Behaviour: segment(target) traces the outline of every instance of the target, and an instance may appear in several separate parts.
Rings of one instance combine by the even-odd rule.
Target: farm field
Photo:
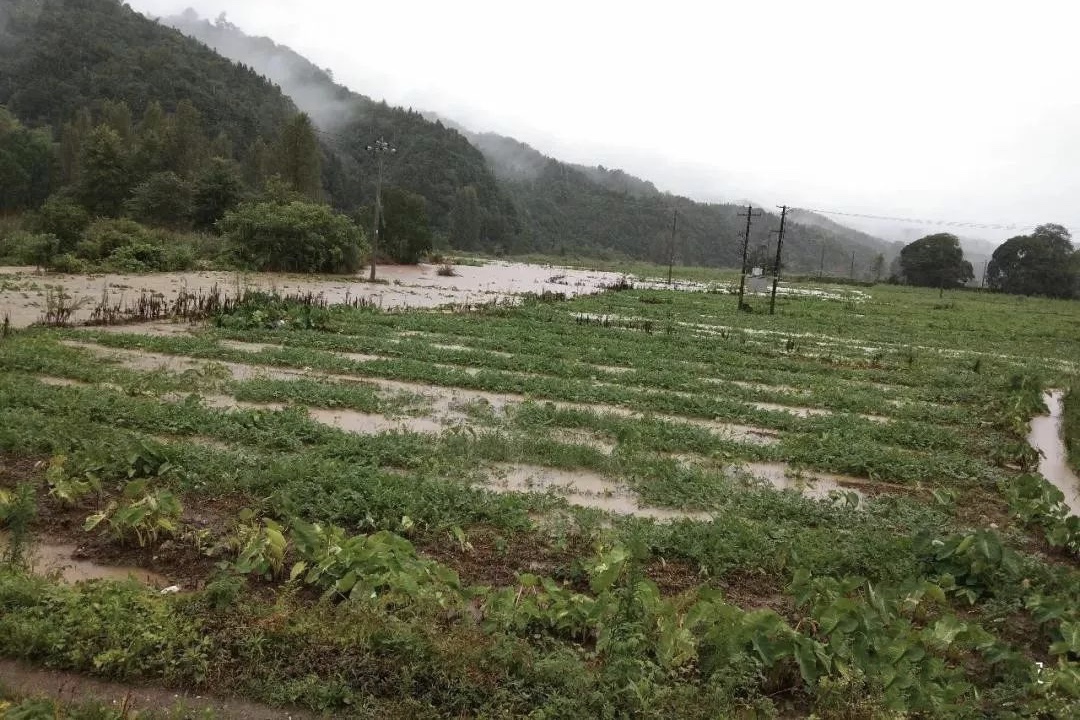
[[[0,524],[7,527],[0,591],[0,655],[30,673],[44,667],[118,683],[189,691],[336,717],[1068,717],[1080,712],[1080,535],[1074,454],[1063,454],[1075,432],[1080,380],[1080,306],[1073,302],[877,286],[794,285],[783,290],[775,317],[761,296],[750,297],[753,312],[738,312],[726,286],[625,284],[593,272],[587,294],[568,298],[538,273],[518,305],[494,301],[466,309],[349,307],[255,293],[206,322],[22,329],[0,339]]]

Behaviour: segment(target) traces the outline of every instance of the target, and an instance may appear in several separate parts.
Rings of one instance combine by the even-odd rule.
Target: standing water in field
[[[1041,454],[1038,469],[1040,474],[1064,493],[1066,504],[1073,515],[1080,515],[1080,480],[1067,464],[1065,444],[1062,437],[1063,409],[1062,402],[1063,392],[1059,390],[1052,390],[1044,393],[1043,399],[1050,413],[1032,418],[1030,433],[1028,437],[1028,443]]]

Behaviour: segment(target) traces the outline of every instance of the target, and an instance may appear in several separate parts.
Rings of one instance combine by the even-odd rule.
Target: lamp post
[[[383,179],[384,159],[386,155],[396,153],[397,149],[381,138],[370,145],[366,146],[366,150],[374,154],[377,158],[378,164],[377,185],[374,212],[374,226],[373,230],[369,280],[374,282],[376,278],[376,260],[379,244],[380,215],[382,210],[381,201],[381,188]]]

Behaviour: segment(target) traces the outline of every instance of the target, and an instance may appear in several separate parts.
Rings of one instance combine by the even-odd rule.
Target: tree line
[[[996,248],[986,268],[984,283],[991,290],[1020,295],[1036,295],[1057,298],[1080,298],[1080,251],[1073,247],[1070,230],[1058,224],[1042,224],[1031,233],[1010,238]],[[900,253],[898,272],[893,279],[898,282],[943,289],[965,286],[975,278],[971,262],[965,261],[958,237],[949,233],[939,233],[926,236],[905,246]]]

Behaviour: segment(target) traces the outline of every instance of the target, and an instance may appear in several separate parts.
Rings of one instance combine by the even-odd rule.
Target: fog
[[[376,6],[329,0],[129,0],[133,7],[152,15],[177,14],[189,6],[210,19],[222,12],[249,35],[266,35],[333,71],[338,81],[375,99],[435,112],[477,132],[492,131],[523,140],[544,153],[569,162],[621,168],[668,190],[705,200],[744,201],[876,215],[1025,226],[1054,221],[1080,231],[1080,86],[1071,35],[1080,13],[1066,2],[910,2],[889,4],[858,2],[656,3],[557,0],[539,5],[464,0],[454,3],[407,0]],[[899,239],[918,225],[835,217],[838,221]],[[1021,231],[942,227],[964,235],[1000,239]]]

